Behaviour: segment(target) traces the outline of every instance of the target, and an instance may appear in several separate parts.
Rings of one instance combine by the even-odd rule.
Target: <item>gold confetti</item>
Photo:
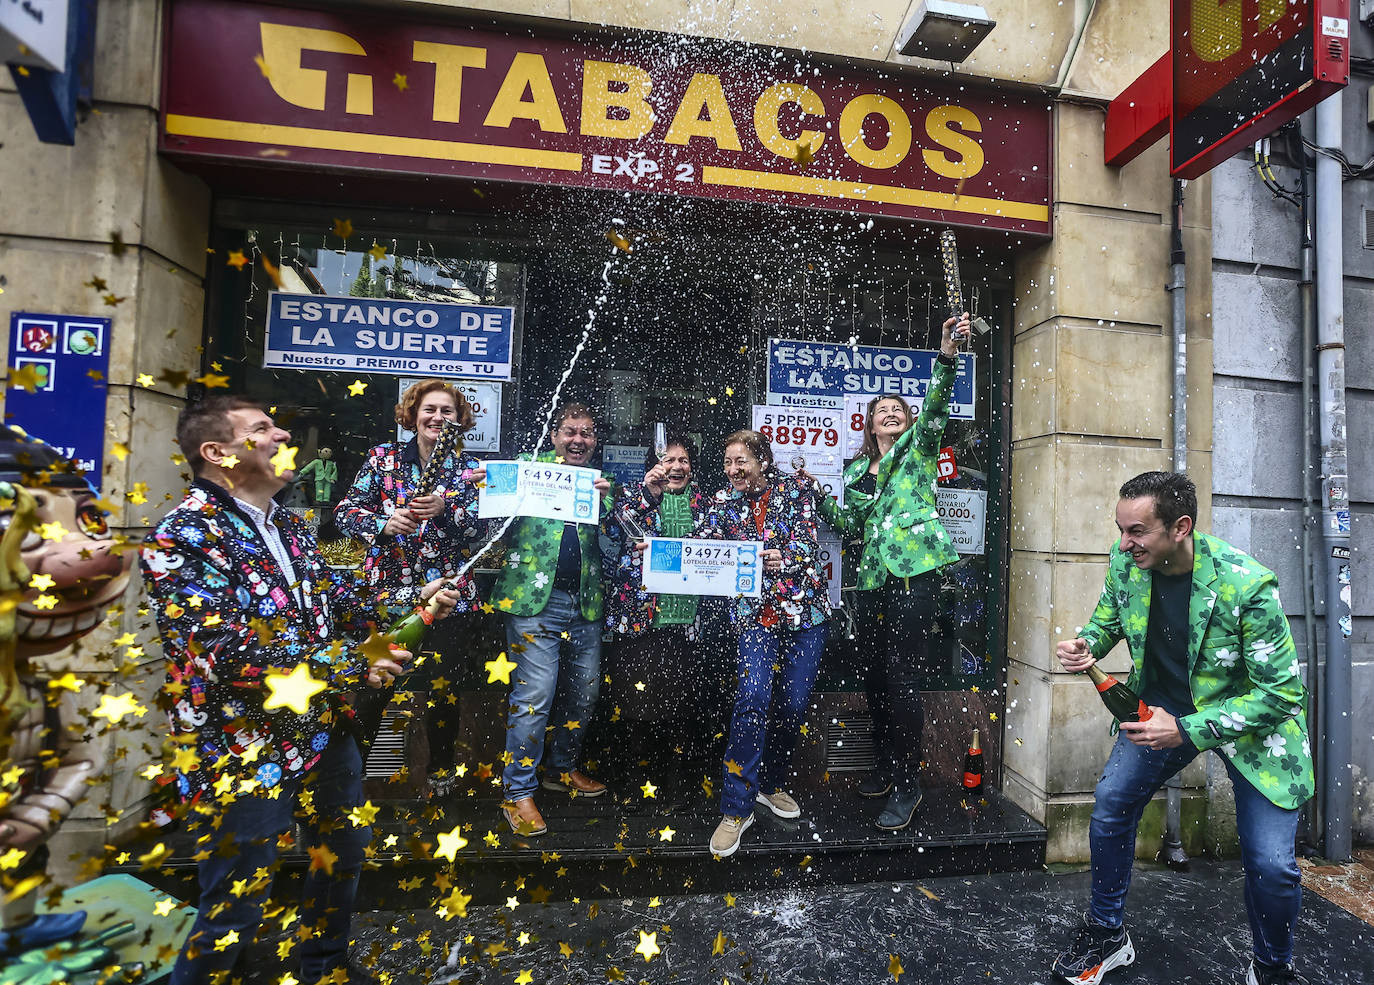
[[[891,953],[888,968],[888,972],[892,977],[894,981],[897,981],[901,975],[905,973],[904,969],[898,956]]]
[[[294,471],[296,467],[295,459],[299,448],[283,444],[278,448],[269,461],[273,468],[276,476],[280,477],[289,471]]]
[[[285,706],[298,714],[305,715],[308,710],[311,697],[326,689],[326,684],[312,676],[306,663],[297,664],[289,673],[284,673],[279,670],[269,670],[264,677],[264,683],[270,693],[262,705],[266,711]]]
[[[362,396],[368,385],[367,383],[357,379],[347,386],[350,396]]]
[[[346,241],[353,233],[353,225],[349,219],[334,218],[333,223],[333,234]]]
[[[487,683],[503,683],[509,685],[511,672],[517,668],[517,664],[508,660],[504,650],[493,660],[486,661],[484,667],[488,673]]]
[[[632,250],[632,246],[629,240],[618,230],[613,228],[607,230],[604,234],[605,238],[617,249],[628,255]]]
[[[640,942],[634,950],[643,956],[646,963],[662,952],[657,942],[657,932],[651,933],[647,933],[639,930]]]
[[[395,87],[400,91],[405,91],[408,87],[407,75],[397,72],[394,76],[392,82]]]
[[[226,265],[233,267],[237,270],[241,270],[246,265],[250,264],[251,260],[246,256],[242,250],[231,250],[228,254],[226,261]]]

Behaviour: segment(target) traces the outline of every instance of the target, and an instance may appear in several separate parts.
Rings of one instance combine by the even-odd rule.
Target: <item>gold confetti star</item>
[[[724,954],[725,948],[728,941],[722,931],[718,931],[713,943],[711,952],[712,956],[719,956]]]
[[[237,456],[231,453],[231,454],[225,456],[221,461],[221,467],[227,469],[233,469],[239,464],[240,460]]]
[[[140,373],[137,377],[137,384],[146,388],[154,387],[155,381],[154,377],[146,373]]]
[[[17,369],[12,369],[9,374],[8,381],[8,388],[20,388],[30,393],[35,393],[43,382],[43,375],[36,364],[28,364]]]
[[[351,396],[362,396],[367,388],[368,384],[360,380],[355,379],[347,388]]]
[[[440,915],[449,920],[454,916],[462,918],[467,918],[467,906],[473,897],[468,894],[464,894],[460,888],[454,887],[448,896],[441,901]]]
[[[242,250],[230,250],[227,256],[226,264],[240,270],[245,266],[251,263],[251,260],[246,256]]]
[[[508,660],[504,650],[493,660],[486,661],[484,667],[488,673],[487,683],[498,683],[511,684],[511,672],[517,668],[517,664]]]
[[[264,252],[264,254],[258,254],[264,271],[272,281],[275,286],[280,289],[283,285],[280,267],[271,261]]]
[[[41,591],[55,587],[55,582],[51,575],[44,573],[33,575],[29,582],[29,587],[37,589]]]
[[[666,842],[671,842],[675,834],[675,830],[668,826],[665,826],[659,833],[660,840]]]
[[[264,78],[270,79],[270,74],[268,65],[262,53],[259,53],[254,56],[254,62],[257,67]]]
[[[407,75],[398,72],[393,76],[392,84],[400,91],[405,91],[408,87]]]
[[[46,540],[56,541],[60,541],[68,535],[69,531],[59,522],[52,522],[40,524],[38,530],[42,538]]]
[[[195,382],[200,383],[208,389],[223,388],[229,388],[229,377],[225,375],[207,372],[201,376],[195,378]]]
[[[892,977],[894,981],[897,981],[901,975],[905,973],[899,957],[894,954],[890,954],[889,959],[888,972]]]
[[[349,219],[334,218],[333,223],[333,234],[345,240],[347,240],[353,233],[353,225]]]
[[[660,954],[661,950],[657,942],[657,931],[651,934],[639,930],[640,942],[634,950],[643,956],[646,963],[656,956]]]
[[[85,683],[83,679],[77,678],[72,672],[68,671],[58,677],[50,679],[47,683],[48,689],[63,689],[74,693],[78,692]]]
[[[349,811],[348,818],[355,827],[364,827],[369,826],[375,822],[379,809],[368,800],[362,805]]]
[[[456,862],[456,853],[468,844],[468,840],[461,835],[461,825],[457,825],[450,832],[438,834],[438,846],[434,854],[434,858],[444,858],[451,862]]]
[[[147,708],[139,704],[131,693],[127,692],[115,698],[108,694],[102,695],[100,702],[96,709],[91,713],[91,717],[105,718],[112,724],[117,724],[127,715],[141,717],[147,712]]]
[[[308,846],[307,851],[310,857],[309,871],[322,870],[328,875],[333,875],[333,867],[339,858],[327,846]]]
[[[33,604],[36,608],[43,610],[49,610],[53,608],[58,604],[58,600],[55,596],[44,594],[34,599]]]
[[[215,940],[215,946],[217,950],[222,950],[227,947],[231,946],[239,941],[239,936],[238,931],[230,930],[223,936]]]
[[[273,455],[270,460],[276,476],[280,477],[288,471],[294,471],[296,467],[295,458],[298,451],[297,447],[282,444]]]
[[[530,985],[533,980],[532,971],[529,969],[522,969],[514,980],[514,985]]]
[[[624,253],[629,254],[632,250],[632,246],[629,240],[620,231],[613,228],[606,231],[604,235],[607,240],[618,250]]]
[[[121,442],[114,442],[111,446],[111,452],[118,460],[122,461],[126,460],[130,452],[129,446]]]
[[[386,258],[388,253],[387,248],[379,244],[374,241],[373,246],[367,252],[376,263],[382,263]]]
[[[263,680],[270,693],[263,704],[264,711],[285,706],[298,714],[306,714],[312,697],[325,689],[326,684],[312,676],[306,663],[297,664],[289,673],[283,673],[279,670],[269,670]]]
[[[177,901],[171,898],[167,898],[157,902],[154,906],[153,911],[156,916],[167,916],[177,907]]]

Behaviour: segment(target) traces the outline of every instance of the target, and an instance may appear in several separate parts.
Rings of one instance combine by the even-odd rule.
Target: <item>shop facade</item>
[[[294,331],[282,357],[267,317],[273,292],[321,298],[345,313],[379,302],[453,303],[510,312],[505,365],[489,349],[468,350],[464,383],[483,410],[479,457],[504,457],[532,446],[556,387],[602,412],[605,465],[641,463],[653,422],[666,419],[701,439],[704,486],[717,487],[719,438],[749,423],[754,405],[817,406],[844,429],[860,400],[875,392],[920,393],[920,354],[933,348],[946,305],[937,234],[955,229],[967,302],[992,326],[967,359],[968,390],[946,435],[952,461],[945,497],[970,538],[946,598],[945,662],[930,705],[931,769],[954,776],[973,727],[988,737],[989,782],[1048,828],[1050,860],[1084,858],[1092,786],[1110,740],[1093,691],[1053,666],[1053,645],[1089,614],[1114,534],[1110,510],[1122,479],[1171,461],[1167,269],[1170,189],[1163,155],[1154,151],[1122,170],[1101,165],[1102,107],[1140,67],[1117,46],[1163,31],[1133,13],[1076,22],[1053,3],[1010,15],[960,70],[888,54],[903,6],[877,34],[841,4],[821,36],[755,19],[687,30],[674,7],[645,19],[631,7],[595,26],[573,9],[462,9],[442,4],[319,6],[188,1],[122,5],[100,21],[108,74],[74,149],[24,147],[33,196],[8,224],[9,308],[112,315],[104,488],[124,535],[135,540],[185,486],[169,438],[186,389],[226,384],[280,407],[304,462],[337,463],[338,487],[307,483],[297,503],[327,515],[369,446],[396,436],[389,413],[406,381],[433,371],[400,330],[368,332],[369,362],[336,366],[318,330]],[[1207,181],[1193,185],[1185,229],[1191,264],[1189,465],[1205,498],[1210,482],[1209,202]],[[851,672],[863,642],[835,632],[805,761],[836,773],[862,764],[863,706]],[[137,817],[149,786],[138,775],[161,734],[153,711],[113,767],[103,811],[90,806],[71,837],[105,838]],[[132,593],[117,632],[73,659],[85,673],[109,675],[118,635],[136,633],[145,696],[158,686],[157,645]],[[498,730],[499,693],[473,686],[459,700],[475,751]],[[1186,772],[1185,831],[1200,849],[1206,805],[1200,766]],[[18,130],[23,111],[8,92],[4,104]]]

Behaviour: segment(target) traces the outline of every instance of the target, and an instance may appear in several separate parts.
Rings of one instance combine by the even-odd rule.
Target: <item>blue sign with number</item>
[[[24,312],[11,313],[11,346],[8,355],[9,388],[5,399],[6,421],[41,439],[78,464],[98,491],[101,487],[106,414],[106,394],[111,322],[108,318]]]

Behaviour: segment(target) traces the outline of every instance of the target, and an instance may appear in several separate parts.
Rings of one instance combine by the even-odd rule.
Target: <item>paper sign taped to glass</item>
[[[706,539],[649,538],[643,570],[643,585],[647,592],[734,597],[759,597],[762,592],[762,542]]]
[[[490,461],[485,464],[486,479],[478,498],[478,517],[485,518],[520,516],[595,524],[600,522],[600,498],[594,486],[600,473],[595,469],[544,462],[520,461]]]

